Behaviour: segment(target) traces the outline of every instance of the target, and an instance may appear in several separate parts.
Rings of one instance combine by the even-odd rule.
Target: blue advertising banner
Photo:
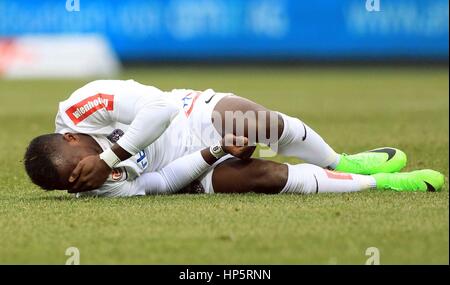
[[[447,0],[303,0],[123,0],[119,1],[109,0],[0,0],[0,37],[12,37],[27,34],[60,34],[99,33],[105,36],[122,59],[208,59],[215,58],[230,59],[234,58],[331,59],[359,58],[364,59],[387,59],[397,57],[405,58],[448,59],[448,37],[449,5]]]

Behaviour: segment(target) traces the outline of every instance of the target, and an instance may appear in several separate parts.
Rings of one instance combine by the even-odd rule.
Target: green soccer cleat
[[[369,175],[377,173],[389,173],[398,172],[406,166],[407,161],[407,157],[405,153],[398,149],[386,147],[376,149],[351,155],[343,154],[341,155],[340,160],[335,170],[337,171],[349,173]]]
[[[410,172],[400,173],[380,173],[372,175],[376,181],[376,188],[380,190],[409,191],[433,192],[440,191],[444,184],[444,175],[436,171],[428,169],[423,170],[419,170]]]

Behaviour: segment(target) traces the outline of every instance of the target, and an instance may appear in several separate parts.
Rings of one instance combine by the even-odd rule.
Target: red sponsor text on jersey
[[[353,179],[351,175],[351,174],[337,172],[326,170],[325,171],[326,173],[329,178],[334,179],[350,180],[354,180]]]
[[[97,111],[104,108],[109,111],[112,111],[114,107],[114,96],[100,93],[89,97],[77,103],[66,110],[66,113],[75,125],[76,125]]]

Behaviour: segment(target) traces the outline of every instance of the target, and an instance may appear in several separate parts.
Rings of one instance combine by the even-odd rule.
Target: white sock
[[[294,118],[281,113],[279,113],[283,119],[284,123],[284,129],[278,141],[278,153],[287,156],[294,156],[303,160],[306,162],[322,167],[328,167],[335,168],[339,161],[340,155],[335,152],[317,133],[297,118]]]
[[[280,193],[299,193],[303,194],[335,192],[335,193],[352,192],[375,188],[376,186],[376,180],[371,176],[336,172],[327,170],[311,164],[302,164],[292,165],[288,164],[288,179],[286,184]]]

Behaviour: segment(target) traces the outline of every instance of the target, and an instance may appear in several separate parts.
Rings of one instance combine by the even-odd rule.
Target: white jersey
[[[94,138],[103,150],[107,149],[116,143],[133,155],[130,159],[120,162],[114,169],[104,185],[99,189],[82,193],[88,195],[119,196],[145,195],[145,191],[125,182],[134,180],[143,173],[157,171],[176,159],[197,150],[202,146],[193,143],[194,138],[187,118],[192,109],[191,94],[200,92],[186,89],[180,89],[169,92],[164,92],[154,87],[144,85],[132,80],[96,80],[75,91],[67,100],[60,102],[56,120],[56,132],[63,134],[69,132],[87,134]],[[213,93],[212,89],[207,91]]]

